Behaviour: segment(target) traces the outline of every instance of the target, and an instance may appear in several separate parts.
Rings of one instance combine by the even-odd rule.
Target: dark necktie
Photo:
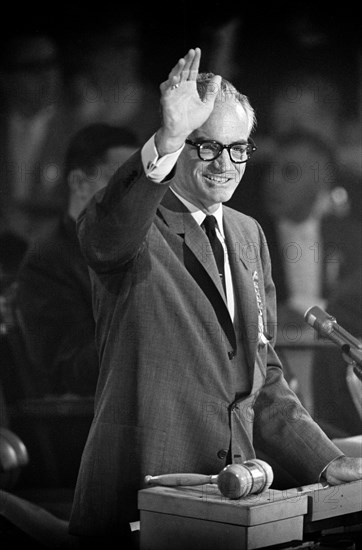
[[[216,218],[211,215],[207,215],[202,225],[204,227],[206,235],[208,236],[214,255],[219,273],[222,283],[226,295],[225,279],[224,268],[224,250],[222,245],[216,233]]]

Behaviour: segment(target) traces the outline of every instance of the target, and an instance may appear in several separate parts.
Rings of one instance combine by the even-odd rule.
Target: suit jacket
[[[91,272],[97,344],[101,363],[95,403],[95,415],[81,463],[69,530],[76,535],[101,535],[118,532],[125,523],[137,519],[137,490],[143,487],[143,476],[174,472],[218,473],[226,464],[229,451],[232,462],[240,462],[255,456],[255,446],[274,457],[301,483],[314,482],[328,462],[341,454],[313,421],[285,382],[280,362],[273,349],[274,337],[264,347],[259,341],[261,321],[265,334],[270,333],[275,323],[275,293],[268,250],[262,230],[254,220],[228,208],[224,208],[224,226],[236,296],[237,324],[232,325],[222,293],[222,287],[206,236],[182,203],[167,189],[173,177],[159,185],[145,178],[139,151],[121,167],[104,190],[96,194],[78,220],[78,235]]]
[[[28,250],[17,274],[16,304],[21,318],[21,327],[29,360],[34,369],[32,376],[39,395],[50,394],[64,394],[69,393],[94,396],[99,367],[98,358],[94,339],[95,329],[92,307],[91,286],[87,263],[82,255],[76,233],[76,222],[68,216],[62,216],[53,231],[45,238],[36,240]]]

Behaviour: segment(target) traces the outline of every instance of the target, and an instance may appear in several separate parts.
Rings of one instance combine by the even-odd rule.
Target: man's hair
[[[103,162],[109,149],[122,146],[135,147],[139,147],[139,141],[136,135],[130,128],[114,126],[104,123],[94,123],[80,129],[70,140],[65,156],[64,169],[64,179],[66,180],[72,170],[81,169],[86,173],[91,174],[96,169],[99,164]]]
[[[237,90],[233,84],[224,78],[221,79],[221,83],[217,90],[214,87],[215,85],[211,83],[211,78],[215,76],[214,73],[207,72],[209,73],[199,73],[197,80],[197,87],[200,98],[203,100],[208,93],[217,93],[217,97],[221,100],[229,99],[233,97],[235,101],[241,104],[247,115],[248,122],[249,135],[256,126],[256,117],[255,112],[249,101],[248,97]]]

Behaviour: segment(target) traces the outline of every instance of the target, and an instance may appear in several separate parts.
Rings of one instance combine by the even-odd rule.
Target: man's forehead
[[[213,113],[218,111],[223,112],[230,112],[245,113],[244,109],[240,102],[234,94],[230,94],[223,96],[218,96],[215,101],[214,106]]]
[[[240,103],[236,99],[224,101],[220,100],[215,102],[214,108],[210,116],[202,128],[207,129],[215,126],[219,128],[224,128],[233,131],[244,131],[244,129],[248,127],[248,119],[246,111]]]

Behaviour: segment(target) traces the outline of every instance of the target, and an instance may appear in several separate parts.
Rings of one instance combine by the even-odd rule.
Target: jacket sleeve
[[[79,216],[77,222],[77,234],[83,254],[89,266],[97,273],[103,273],[115,271],[134,259],[142,248],[156,213],[157,208],[168,187],[169,178],[161,183],[154,183],[145,176],[140,151],[138,151],[119,168],[106,187],[94,195],[86,207]]]

